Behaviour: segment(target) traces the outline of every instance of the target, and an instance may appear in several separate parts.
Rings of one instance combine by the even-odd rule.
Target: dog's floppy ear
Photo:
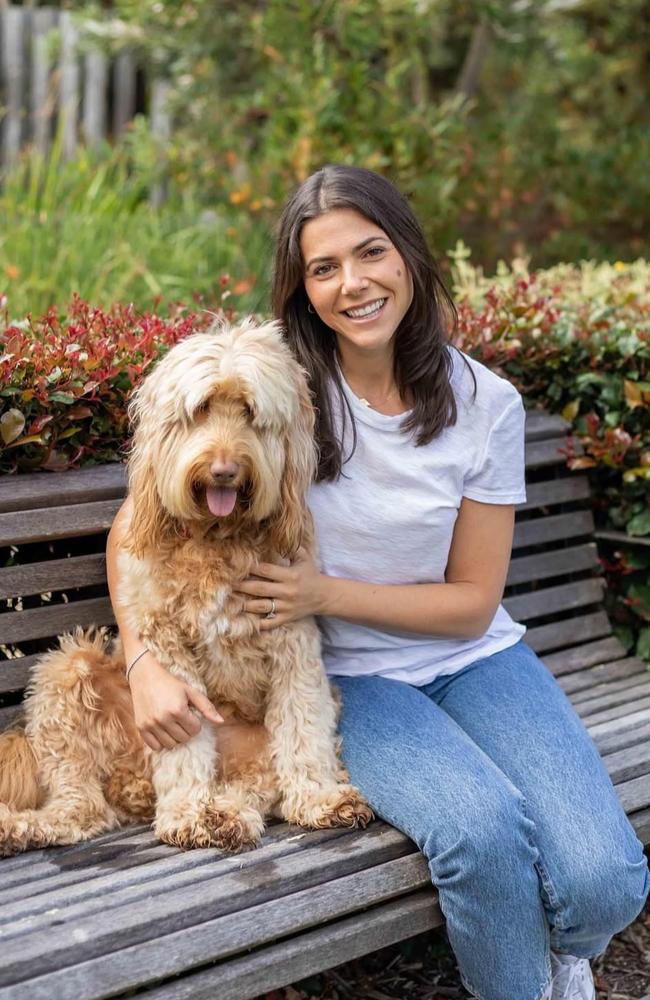
[[[299,403],[297,416],[285,433],[285,467],[282,482],[279,509],[273,520],[272,528],[275,538],[275,546],[282,555],[291,558],[301,544],[306,542],[310,523],[306,507],[306,496],[316,470],[316,454],[313,436],[314,430],[314,412],[304,374],[296,362],[292,361],[295,371],[295,381]]]
[[[145,383],[136,391],[129,408],[130,419],[137,424],[128,461],[128,492],[134,504],[124,547],[137,557],[158,549],[165,538],[169,537],[175,529],[175,522],[163,506],[158,492],[156,470],[153,458],[159,436],[165,433],[164,427],[151,416],[152,412]]]

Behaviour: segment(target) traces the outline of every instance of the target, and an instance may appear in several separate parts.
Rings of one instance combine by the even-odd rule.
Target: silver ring
[[[271,598],[271,608],[269,612],[263,617],[268,620],[276,618],[276,604],[275,599]]]

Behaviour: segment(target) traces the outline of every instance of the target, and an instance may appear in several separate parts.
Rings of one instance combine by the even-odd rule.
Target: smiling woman
[[[288,560],[260,562],[238,586],[245,612],[259,619],[259,632],[283,628],[312,615],[321,616],[325,667],[341,693],[342,759],[376,813],[409,835],[423,851],[445,915],[448,934],[467,988],[483,1000],[595,1000],[589,960],[639,913],[649,888],[644,854],[587,732],[554,678],[523,640],[524,630],[500,605],[510,556],[515,505],[524,501],[523,404],[514,386],[451,346],[456,312],[409,204],[387,179],[360,168],[329,165],[307,179],[287,203],[278,229],[272,308],[295,355],[307,373],[315,409],[319,464],[308,498],[320,554],[319,566],[303,547]],[[145,656],[130,676],[134,703],[152,705],[166,740],[185,742],[197,732],[185,692],[180,700],[156,662]]]

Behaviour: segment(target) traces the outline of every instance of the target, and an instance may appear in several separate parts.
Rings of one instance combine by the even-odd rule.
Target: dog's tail
[[[42,797],[42,791],[38,778],[38,768],[37,761],[26,733],[22,729],[16,728],[0,734],[0,802],[15,811],[39,807]]]

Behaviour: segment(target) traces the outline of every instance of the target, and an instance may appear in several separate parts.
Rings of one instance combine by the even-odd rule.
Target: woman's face
[[[412,279],[403,259],[382,229],[353,209],[342,208],[331,210],[305,223],[301,233],[301,248],[304,267],[304,284],[309,300],[322,321],[336,333],[342,355],[348,350],[373,354],[392,354],[392,341],[396,330],[411,304],[413,293]]]

